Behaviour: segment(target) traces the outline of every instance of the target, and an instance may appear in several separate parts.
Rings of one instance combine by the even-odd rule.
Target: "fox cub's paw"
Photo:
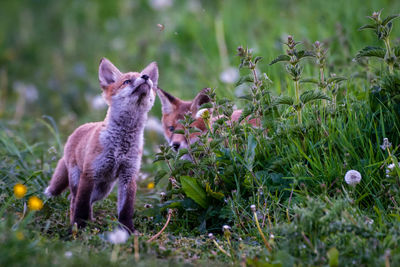
[[[51,193],[50,188],[50,186],[48,186],[44,191],[44,195],[45,193],[46,197],[50,198],[55,196]]]

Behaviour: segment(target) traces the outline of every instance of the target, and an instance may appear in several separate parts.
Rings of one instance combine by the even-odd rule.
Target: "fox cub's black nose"
[[[172,146],[174,150],[178,151],[179,147],[180,147],[180,143],[173,143]]]
[[[149,79],[149,76],[145,74],[141,76],[142,79],[147,80]]]

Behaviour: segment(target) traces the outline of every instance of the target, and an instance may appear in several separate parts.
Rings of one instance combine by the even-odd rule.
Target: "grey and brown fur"
[[[154,103],[158,78],[158,69],[155,62],[151,63],[141,73],[135,72],[122,73],[108,60],[104,58],[100,61],[99,72],[99,80],[103,91],[103,95],[109,106],[105,121],[85,124],[75,130],[68,139],[64,149],[64,155],[59,161],[49,185],[45,191],[46,195],[51,196],[58,195],[69,186],[70,190],[70,218],[71,224],[77,223],[79,227],[85,226],[87,220],[92,219],[92,206],[94,202],[104,198],[110,193],[114,185],[118,181],[118,219],[129,231],[134,232],[132,219],[136,192],[136,179],[140,169],[143,144],[143,135],[147,114]]]

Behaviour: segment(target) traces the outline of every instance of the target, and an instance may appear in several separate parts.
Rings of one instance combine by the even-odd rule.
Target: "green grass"
[[[389,164],[398,162],[400,77],[398,67],[393,75],[388,75],[386,63],[375,58],[360,63],[352,61],[358,51],[368,45],[385,47],[372,32],[356,30],[369,20],[365,17],[384,7],[383,16],[400,13],[400,4],[395,1],[319,1],[315,0],[287,1],[173,1],[173,6],[155,10],[148,1],[18,1],[0,3],[0,184],[0,266],[47,265],[75,266],[166,265],[205,265],[294,266],[366,266],[397,266],[400,262],[399,168],[386,172]],[[116,212],[116,192],[94,206],[94,220],[85,229],[70,233],[68,191],[54,199],[46,200],[42,192],[48,183],[67,137],[80,123],[104,119],[105,110],[91,107],[93,97],[100,94],[97,78],[98,61],[104,55],[124,71],[138,69],[156,59],[160,69],[160,87],[183,99],[189,99],[204,87],[215,88],[214,113],[229,115],[234,104],[262,120],[262,127],[254,128],[246,123],[227,126],[223,119],[203,136],[203,146],[196,145],[178,155],[167,147],[158,147],[165,142],[162,135],[152,130],[147,130],[142,169],[144,179],[139,181],[134,223],[140,233],[137,244],[133,235],[122,245],[110,244],[106,234],[118,227]],[[314,41],[319,40],[329,49],[325,75],[333,73],[347,78],[338,88],[336,103],[317,101],[308,103],[302,109],[303,123],[299,125],[294,108],[276,103],[294,96],[293,82],[282,64],[268,65],[272,60],[285,51],[284,42],[289,34],[301,42],[299,49],[311,50]],[[253,49],[251,60],[256,56],[264,57],[257,65],[258,78],[265,72],[272,82],[262,78],[260,84],[254,83],[250,70],[241,68],[241,84],[223,84],[218,76],[229,66],[237,67],[243,57],[236,56],[239,45]],[[312,58],[300,61],[304,70],[301,78],[318,77],[318,70]],[[344,175],[350,169],[358,170],[362,176],[361,183],[354,187],[345,184]],[[41,211],[29,211],[25,203],[34,195],[46,201]],[[168,209],[174,209],[171,223],[157,241],[146,242],[165,225]],[[21,199],[15,199],[12,187],[18,183],[26,185],[29,192]],[[255,205],[261,230],[272,250],[268,250],[256,225],[250,205]],[[393,47],[399,46],[400,26],[395,20],[391,40]],[[160,118],[161,107],[158,101],[150,113],[152,117]],[[191,153],[197,164],[179,159],[183,153]],[[388,151],[379,147],[386,136],[393,145]],[[301,91],[317,89],[316,85],[301,82]],[[135,242],[139,249],[139,261],[135,257]],[[154,180],[157,184],[153,190],[146,187]],[[222,231],[223,224],[232,227],[227,233]],[[213,241],[207,236],[210,232],[217,238]],[[247,98],[237,98],[239,94],[247,94]],[[172,176],[175,180],[174,187],[169,180]],[[327,95],[331,98],[335,95],[328,90]],[[159,193],[166,192],[165,200]]]

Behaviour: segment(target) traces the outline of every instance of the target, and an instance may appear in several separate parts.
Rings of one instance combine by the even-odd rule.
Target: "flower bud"
[[[256,206],[254,204],[250,206],[252,212],[256,212]]]

